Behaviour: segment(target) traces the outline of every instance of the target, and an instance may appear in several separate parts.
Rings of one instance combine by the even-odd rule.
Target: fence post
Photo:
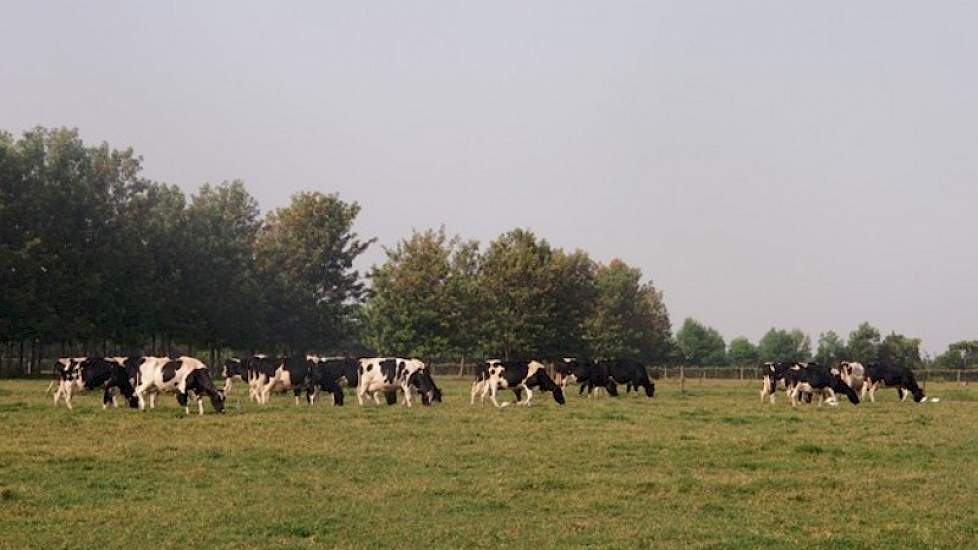
[[[959,383],[960,385],[961,379],[961,371],[962,370],[958,369],[956,375],[957,383]]]
[[[685,383],[684,366],[680,365],[680,375],[679,373],[680,380],[680,392],[684,394],[685,392]]]
[[[667,366],[663,366],[663,380],[668,380],[668,368]]]
[[[739,370],[739,379],[742,381],[744,378],[744,369],[742,365]]]

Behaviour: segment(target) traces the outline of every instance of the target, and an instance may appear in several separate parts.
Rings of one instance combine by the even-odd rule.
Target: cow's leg
[[[481,391],[483,382],[473,382],[470,393],[470,405],[474,405],[476,395]]]
[[[897,389],[898,397],[901,402],[905,401],[909,393],[901,386],[902,387],[897,387]]]
[[[498,391],[497,384],[489,384],[488,386],[490,399],[496,408],[502,408],[502,405],[499,404],[496,397]]]
[[[149,400],[150,408],[155,410],[158,397],[160,392],[154,389],[150,391]]]
[[[71,402],[72,400],[73,387],[73,383],[71,384],[66,384],[64,393],[64,397],[66,405],[69,410],[74,410]]]
[[[876,403],[875,402],[875,394],[878,386],[878,382],[875,382],[869,386],[869,394],[870,402]]]
[[[366,386],[362,384],[359,384],[356,393],[359,405],[362,406],[364,405],[364,397],[367,392]]]
[[[524,406],[530,406],[530,402],[532,398],[533,394],[533,392],[528,388],[530,387],[523,386],[526,391],[526,397],[523,403]]]
[[[299,407],[300,403],[301,388],[297,386],[292,390],[294,391],[295,405]]]
[[[134,394],[137,398],[138,402],[138,407],[140,411],[145,410],[145,406],[146,404],[144,394],[148,388],[146,384],[139,384],[134,390]]]
[[[410,386],[408,382],[404,382],[401,386],[402,391],[404,395],[404,405],[410,408],[412,406],[411,401],[411,393]]]
[[[229,377],[225,379],[225,383],[223,391],[225,391],[224,392],[226,398],[230,393],[230,392],[232,385],[232,378],[234,377]]]
[[[198,413],[201,417],[204,413],[204,409],[202,396],[198,395],[197,394],[196,399],[198,407]]]

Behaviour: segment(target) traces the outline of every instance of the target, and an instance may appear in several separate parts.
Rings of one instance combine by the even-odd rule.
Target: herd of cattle
[[[421,360],[383,357],[367,358],[275,357],[257,355],[244,359],[231,358],[225,361],[222,371],[224,387],[216,387],[205,364],[192,357],[134,357],[60,358],[54,370],[54,404],[63,399],[70,410],[73,395],[82,391],[103,390],[103,408],[116,405],[120,394],[132,408],[154,408],[159,393],[173,393],[189,415],[191,401],[195,401],[199,415],[204,413],[203,400],[207,396],[216,412],[223,412],[226,398],[239,383],[247,386],[249,399],[261,405],[268,404],[271,393],[293,391],[297,405],[303,395],[311,406],[321,393],[330,394],[333,405],[343,406],[345,387],[353,388],[361,407],[369,398],[379,405],[382,393],[388,406],[397,403],[400,392],[405,406],[412,406],[412,392],[416,392],[424,406],[442,400],[442,394],[427,366]],[[517,405],[529,406],[535,391],[549,392],[558,404],[565,404],[564,392],[569,383],[576,382],[589,398],[599,388],[616,397],[619,385],[625,385],[628,393],[642,389],[649,398],[654,396],[655,386],[642,363],[625,360],[598,361],[566,358],[554,362],[552,378],[543,362],[492,360],[477,364],[469,401],[474,404],[477,396],[483,403],[487,395],[497,408],[509,406],[509,402],[500,403],[497,398],[498,390],[509,389],[515,393]],[[773,403],[777,389],[785,390],[792,405],[817,398],[818,403],[838,404],[836,394],[843,393],[855,405],[868,394],[872,402],[880,385],[895,386],[902,400],[911,394],[918,403],[926,400],[910,369],[844,361],[837,369],[813,363],[764,363],[761,399]]]
[[[837,369],[815,363],[781,363],[767,362],[762,367],[762,378],[761,401],[769,400],[773,405],[777,389],[784,389],[793,407],[797,406],[803,399],[809,402],[816,397],[819,405],[826,402],[834,406],[838,404],[837,394],[844,394],[852,404],[857,404],[868,395],[871,402],[875,402],[875,392],[882,386],[895,387],[901,402],[911,395],[918,404],[927,400],[911,369],[870,363],[865,366],[858,362],[841,362]],[[937,402],[940,398],[931,398],[931,402]]]

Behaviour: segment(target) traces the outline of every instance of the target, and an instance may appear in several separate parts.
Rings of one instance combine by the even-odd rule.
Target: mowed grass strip
[[[43,381],[0,381],[0,547],[130,547],[137,544],[253,548],[283,544],[292,547],[549,547],[553,546],[751,548],[758,547],[911,548],[978,546],[978,391],[963,386],[928,384],[928,393],[943,397],[942,403],[900,403],[888,389],[877,404],[789,407],[780,393],[774,406],[759,403],[758,382],[690,382],[684,395],[672,381],[658,381],[656,397],[579,398],[574,387],[562,409],[546,394],[536,394],[533,407],[496,410],[489,404],[469,406],[468,381],[441,378],[446,402],[430,407],[358,407],[354,398],[344,407],[294,405],[291,394],[275,396],[265,409],[249,403],[241,390],[229,398],[227,415],[186,416],[169,395],[155,411],[101,410],[99,394],[81,395],[74,413],[52,406]]]

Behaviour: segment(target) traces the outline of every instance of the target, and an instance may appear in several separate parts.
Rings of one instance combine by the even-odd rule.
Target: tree
[[[805,362],[811,357],[811,345],[810,338],[798,329],[788,330],[772,328],[759,340],[758,350],[761,361],[787,362]]]
[[[676,335],[676,341],[686,364],[699,366],[706,365],[723,365],[726,360],[726,346],[722,337],[719,332],[698,322],[691,318],[687,318]]]
[[[921,341],[920,339],[905,337],[894,332],[884,338],[879,348],[879,360],[882,364],[912,369],[919,368],[922,364],[919,349]]]
[[[878,362],[879,358],[880,334],[879,330],[871,325],[867,322],[862,322],[850,335],[848,341],[848,348],[850,360],[865,364]]]
[[[972,340],[970,341],[960,341],[950,344],[947,351],[934,359],[934,367],[949,369],[974,368],[978,367],[978,340]]]
[[[483,257],[479,283],[486,299],[486,308],[493,313],[485,320],[486,340],[483,347],[488,354],[507,358],[540,356],[544,351],[554,348],[549,324],[558,311],[552,284],[550,266],[554,252],[545,240],[538,240],[532,232],[522,229],[517,229],[502,235],[490,244]]]
[[[815,361],[822,365],[835,365],[848,359],[848,352],[846,348],[845,343],[838,334],[831,330],[819,335],[818,344],[818,348],[815,357]]]
[[[266,332],[265,346],[288,345],[290,352],[334,349],[347,339],[353,330],[353,316],[365,290],[358,272],[352,268],[354,261],[374,240],[363,241],[353,230],[353,224],[361,209],[357,203],[344,203],[337,195],[309,192],[293,195],[291,205],[269,213],[258,235],[255,254],[258,280],[264,295]]]
[[[443,227],[437,231],[415,232],[392,248],[386,249],[387,261],[371,270],[372,287],[366,313],[368,343],[382,354],[438,358],[471,354],[477,342],[467,338],[469,330],[477,328],[473,318],[479,314],[473,281],[476,275],[477,244],[463,242],[458,237],[448,238]]]
[[[737,337],[730,341],[728,352],[728,360],[731,365],[740,366],[746,366],[755,365],[758,360],[758,352],[757,347],[752,344],[746,337]]]
[[[585,335],[591,353],[597,357],[614,358],[627,358],[649,361],[665,359],[670,333],[670,323],[667,310],[660,292],[649,282],[643,284],[641,270],[629,266],[618,258],[605,265],[598,266],[593,280],[596,290],[596,301],[593,315],[587,321]]]

